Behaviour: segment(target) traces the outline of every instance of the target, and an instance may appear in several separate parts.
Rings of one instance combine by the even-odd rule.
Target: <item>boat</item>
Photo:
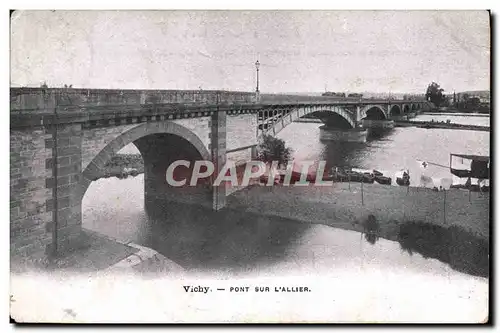
[[[347,181],[348,177],[341,169],[337,168],[332,168],[329,174],[333,181],[338,182],[340,182]]]
[[[375,177],[372,173],[365,172],[364,174],[363,172],[363,178],[362,182],[364,183],[368,183],[372,184],[376,181],[375,180],[376,175]]]
[[[368,172],[364,172],[353,171],[352,169],[348,169],[332,168],[332,169],[327,179],[332,180],[338,182],[357,182],[370,183],[374,183],[376,177],[372,173]]]
[[[400,186],[405,186],[410,185],[406,182],[402,178],[398,177],[396,179],[396,184]]]
[[[408,173],[407,172],[403,172],[402,176],[396,178],[396,183],[400,186],[409,186],[410,184],[410,177]]]
[[[410,184],[409,178],[403,178],[397,177],[396,179],[396,183],[400,186],[409,186]]]
[[[381,176],[375,176],[374,179],[377,183],[385,185],[391,185],[392,181],[393,180],[389,177]]]
[[[353,182],[362,182],[364,179],[364,175],[361,173],[350,170],[348,170],[344,173],[346,173],[348,180],[348,181]]]

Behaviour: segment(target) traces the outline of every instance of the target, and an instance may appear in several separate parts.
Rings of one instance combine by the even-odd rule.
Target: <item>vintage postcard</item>
[[[10,16],[10,316],[16,323],[485,323],[489,321],[490,223],[490,12],[486,10],[465,11],[199,10],[114,11],[98,10],[14,10]]]

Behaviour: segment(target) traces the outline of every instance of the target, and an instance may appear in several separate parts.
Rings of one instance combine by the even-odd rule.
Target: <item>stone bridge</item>
[[[116,153],[129,144],[135,144],[144,159],[145,203],[155,205],[173,201],[190,202],[209,206],[216,210],[224,208],[229,190],[224,182],[219,186],[212,186],[211,177],[201,186],[173,188],[166,183],[166,169],[174,160],[203,161],[209,160],[214,163],[217,174],[229,159],[237,163],[249,161],[254,154],[258,139],[263,133],[277,133],[295,119],[310,114],[319,118],[329,127],[341,129],[356,128],[363,119],[384,120],[402,116],[423,107],[423,102],[413,103],[396,101],[330,100],[323,99],[290,101],[272,102],[248,92],[202,91],[66,89],[12,88],[10,111],[10,179],[11,255],[30,258],[64,254],[82,245],[85,241],[82,237],[82,199],[90,183],[101,174],[104,167]],[[192,163],[185,173],[192,172]]]

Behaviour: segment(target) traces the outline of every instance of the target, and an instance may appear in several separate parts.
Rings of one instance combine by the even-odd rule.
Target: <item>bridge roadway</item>
[[[144,161],[145,201],[161,204],[172,201],[192,201],[218,210],[226,206],[226,196],[232,192],[224,183],[217,187],[203,186],[182,189],[169,187],[165,178],[166,168],[175,160],[211,160],[215,166],[215,174],[220,172],[228,159],[237,163],[249,161],[255,154],[255,148],[262,134],[276,134],[295,119],[307,115],[320,118],[329,129],[348,132],[366,121],[378,122],[406,116],[426,106],[426,101],[361,100],[298,96],[263,95],[259,97],[255,93],[218,91],[130,90],[75,89],[11,88],[10,121],[10,197],[11,255],[30,259],[63,254],[85,245],[81,230],[81,202],[88,187],[114,155],[131,142],[139,149]]]

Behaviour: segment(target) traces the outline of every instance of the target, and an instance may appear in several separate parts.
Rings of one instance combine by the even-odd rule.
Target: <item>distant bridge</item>
[[[266,102],[264,98],[260,104],[264,110],[259,111],[259,128],[262,133],[276,135],[284,128],[297,119],[307,115],[313,116],[321,120],[327,127],[339,129],[352,129],[361,125],[363,120],[381,121],[388,120],[402,120],[414,117],[417,112],[430,109],[428,102],[424,101],[378,100],[366,99],[318,100],[313,101],[297,98],[297,101],[290,101],[290,98],[283,102],[279,103],[276,100],[271,103]]]

